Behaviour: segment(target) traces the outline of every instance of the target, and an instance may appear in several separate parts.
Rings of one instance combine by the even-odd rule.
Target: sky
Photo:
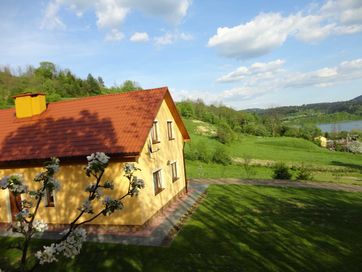
[[[63,69],[67,68],[84,79],[90,72],[93,76],[101,76],[107,86],[121,84],[126,80],[133,80],[145,89],[168,86],[176,101],[201,98],[207,103],[221,103],[237,109],[274,107],[278,106],[349,100],[362,94],[362,0],[293,1],[287,0],[269,1],[263,0],[231,0],[227,1],[211,0],[52,0],[44,1],[10,0],[0,0],[0,65],[15,68],[30,65],[36,66],[42,61],[51,61]]]

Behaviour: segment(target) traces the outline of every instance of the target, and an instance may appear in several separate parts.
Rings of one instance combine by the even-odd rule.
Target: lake
[[[350,121],[334,123],[327,123],[319,124],[318,127],[324,132],[338,132],[342,131],[361,130],[362,132],[362,120],[359,120],[355,121]]]

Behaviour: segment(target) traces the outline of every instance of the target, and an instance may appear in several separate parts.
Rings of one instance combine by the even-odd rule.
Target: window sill
[[[174,136],[173,138],[169,138],[169,140],[175,140]]]
[[[156,191],[155,192],[155,196],[162,192],[164,189],[165,188],[160,188]]]
[[[53,204],[48,204],[44,207],[55,207],[55,205]]]
[[[181,178],[178,177],[176,177],[171,180],[174,182],[175,182]]]
[[[152,140],[152,144],[157,144],[161,142],[158,140]]]

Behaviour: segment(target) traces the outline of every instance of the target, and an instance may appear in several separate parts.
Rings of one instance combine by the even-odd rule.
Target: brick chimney
[[[46,99],[44,94],[42,93],[23,93],[25,94],[20,94],[12,97],[15,99],[15,103],[16,117],[19,118],[23,118],[35,116],[40,114],[46,110]]]

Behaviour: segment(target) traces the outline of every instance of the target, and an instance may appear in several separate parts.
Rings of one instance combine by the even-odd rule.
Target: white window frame
[[[154,190],[154,194],[157,195],[165,188],[163,182],[162,168],[160,168],[152,172],[152,179]],[[158,172],[159,174],[159,187],[157,191],[156,190],[154,179],[154,174]]]

